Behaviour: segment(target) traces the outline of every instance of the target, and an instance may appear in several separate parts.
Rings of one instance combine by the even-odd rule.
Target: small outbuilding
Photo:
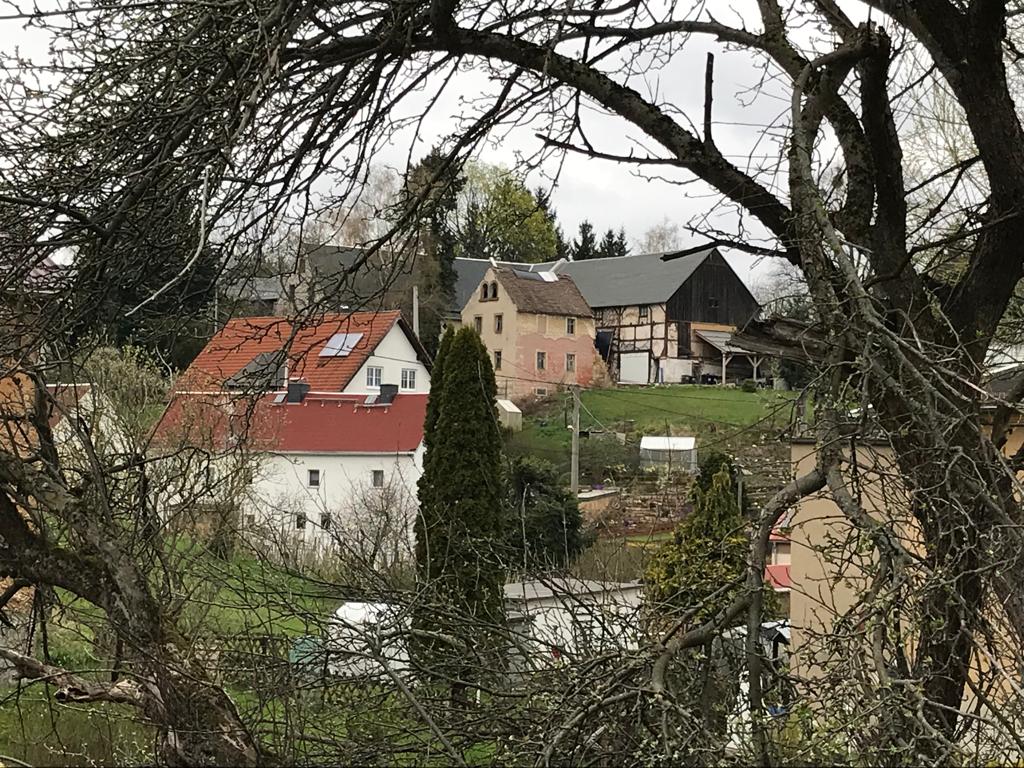
[[[696,439],[691,436],[643,436],[640,442],[640,459],[642,467],[669,470],[695,472],[697,468],[697,460]]]
[[[504,427],[513,432],[521,431],[523,426],[523,416],[522,412],[511,400],[499,398],[496,400],[499,423]]]
[[[638,647],[640,628],[639,616],[643,599],[643,585],[639,581],[622,583],[569,578],[552,578],[509,583],[504,586],[505,607],[510,622],[515,628],[516,641],[511,651],[511,668],[527,669],[558,661],[564,656],[577,657],[611,651],[634,650]]]

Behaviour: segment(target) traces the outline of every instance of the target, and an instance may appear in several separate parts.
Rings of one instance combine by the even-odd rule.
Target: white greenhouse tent
[[[406,639],[411,627],[410,618],[397,607],[389,604],[351,601],[341,604],[327,626],[327,648],[330,659],[327,667],[331,673],[343,677],[386,680],[396,673],[405,673],[408,669],[408,657]]]
[[[679,471],[695,472],[697,468],[697,454],[695,437],[689,436],[643,436],[640,443],[640,454],[641,466],[648,468],[655,468]]]

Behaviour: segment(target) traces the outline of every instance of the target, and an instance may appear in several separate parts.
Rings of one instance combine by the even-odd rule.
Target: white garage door
[[[633,352],[631,353],[621,353],[619,361],[619,383],[648,384],[650,373],[650,356],[648,352]]]

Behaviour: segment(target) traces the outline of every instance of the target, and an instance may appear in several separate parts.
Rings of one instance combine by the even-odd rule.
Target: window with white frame
[[[372,487],[377,488],[384,488],[384,470],[372,470],[371,481]]]
[[[474,316],[474,329],[478,334],[482,333],[482,316]]]
[[[416,388],[416,369],[402,369],[401,374],[401,389],[406,390],[411,390]]]
[[[576,325],[576,319],[573,317],[566,317],[566,333],[569,335],[575,335]]]
[[[496,314],[494,317],[494,332],[497,334],[501,334],[503,331],[503,314]]]
[[[379,388],[382,380],[382,367],[371,366],[367,368],[366,381],[367,388]]]
[[[305,530],[307,518],[305,513],[297,513],[295,516],[295,530]]]
[[[308,486],[312,488],[318,488],[320,485],[320,470],[316,469],[309,469],[307,474]]]
[[[565,370],[568,372],[575,372],[576,368],[576,355],[573,353],[567,353],[565,359]]]

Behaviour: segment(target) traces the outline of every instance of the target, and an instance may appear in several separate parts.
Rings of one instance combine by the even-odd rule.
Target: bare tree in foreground
[[[488,73],[493,89],[468,103],[448,138],[449,163],[457,164],[488,136],[512,124],[533,121],[546,152],[572,152],[647,168],[670,167],[691,173],[757,222],[764,239],[710,231],[711,240],[798,265],[813,297],[812,323],[768,324],[755,329],[762,343],[812,356],[821,370],[816,397],[818,464],[760,512],[744,595],[715,614],[715,627],[746,615],[749,629],[759,626],[761,577],[770,528],[799,497],[824,488],[872,552],[868,617],[878,631],[846,640],[840,669],[861,669],[835,682],[836,702],[851,685],[865,710],[888,713],[866,725],[874,742],[915,759],[941,762],[960,754],[968,722],[983,716],[1015,751],[1016,686],[993,686],[991,659],[1015,659],[1024,629],[1018,472],[1024,454],[1003,455],[1023,378],[999,402],[987,399],[982,387],[987,352],[1013,299],[1024,262],[1024,134],[1011,93],[1019,73],[1019,17],[994,0],[859,3],[857,22],[832,0],[787,3],[761,0],[744,23],[723,23],[703,8],[659,10],[641,2],[552,9],[548,3],[373,2],[337,5],[290,0],[276,3],[87,6],[55,15],[25,14],[62,38],[55,63],[5,83],[0,235],[10,266],[2,282],[8,291],[58,248],[75,251],[75,268],[46,300],[53,309],[31,325],[24,342],[52,341],[114,302],[109,280],[133,280],[151,257],[153,233],[191,254],[208,244],[241,249],[257,245],[276,215],[314,201],[313,181],[330,173],[354,180],[380,147],[418,130],[406,118],[440,109],[438,95],[471,69]],[[193,753],[256,760],[256,749],[224,694],[204,686],[200,673],[177,663],[159,605],[138,564],[142,551],[125,551],[106,517],[84,509],[37,452],[0,460],[0,566],[11,576],[63,588],[99,605],[143,658],[153,660],[139,701]],[[774,167],[736,162],[716,144],[713,72],[708,68],[704,109],[685,116],[644,91],[640,79],[702,35],[757,57],[790,105],[774,130],[785,135],[785,158]],[[843,453],[869,430],[891,448],[918,542],[909,550],[894,527],[867,514]],[[903,120],[930,88],[949,92],[949,112],[963,122],[974,146],[963,159],[908,177],[903,159]],[[593,705],[572,711],[541,754],[547,760],[569,732],[609,714],[639,692],[610,672]],[[666,638],[646,690],[671,701],[666,665],[683,649],[704,646],[710,626]],[[589,139],[586,105],[615,116],[650,149],[597,145]],[[761,723],[760,656],[751,636],[747,656],[755,758],[770,761],[768,735]],[[671,761],[680,711],[668,709],[649,737]],[[24,524],[19,503],[68,524],[74,538],[53,538],[49,526]],[[985,703],[985,715],[960,707],[968,693]],[[398,236],[414,217],[412,209],[387,236]],[[981,191],[959,194],[966,177]]]

